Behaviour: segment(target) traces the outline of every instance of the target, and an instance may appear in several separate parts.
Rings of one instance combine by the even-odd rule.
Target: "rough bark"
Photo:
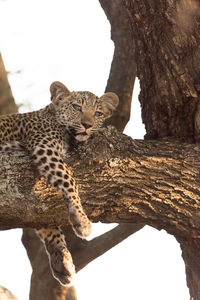
[[[137,68],[137,74],[140,80],[141,93],[139,98],[142,106],[142,116],[147,132],[146,138],[153,138],[171,136],[180,138],[189,141],[194,141],[194,116],[199,98],[200,85],[199,84],[200,67],[199,36],[200,29],[199,10],[199,1],[193,0],[167,0],[163,1],[159,0],[138,0],[134,1],[130,0],[123,0],[128,9],[132,25],[132,32],[135,40]]]
[[[159,0],[122,0],[129,14],[132,25],[132,32],[135,42],[135,49],[137,65],[137,74],[140,80],[141,93],[139,98],[142,106],[142,116],[147,132],[146,139],[152,139],[165,137],[169,137],[190,142],[199,141],[200,137],[200,104],[199,106],[200,86],[199,82],[200,74],[200,63],[199,42],[200,26],[200,5],[199,1],[193,0],[167,0],[163,1]],[[200,243],[199,238],[195,239],[191,231],[190,237],[186,234],[182,238],[178,238],[182,249],[182,254],[186,265],[187,283],[190,290],[191,297],[196,300],[200,300],[200,260],[199,253]],[[193,216],[197,215],[199,211],[199,206],[193,205],[196,210],[193,214]],[[188,194],[190,203],[194,201],[193,195]]]
[[[188,237],[199,238],[199,186],[200,150],[198,146],[169,142],[133,140],[117,132],[114,128],[110,127],[84,145],[80,145],[77,151],[70,153],[66,159],[67,163],[71,168],[78,183],[83,204],[86,212],[92,221],[113,222],[124,223],[128,222],[145,223],[160,229],[164,228],[170,233],[178,237]],[[0,201],[1,205],[0,214],[0,229],[19,227],[33,227],[63,225],[67,225],[67,210],[65,202],[61,199],[53,188],[46,184],[45,179],[37,177],[37,173],[34,174],[31,162],[24,152],[15,152],[17,153],[2,154],[0,171],[1,185]]]
[[[120,101],[117,109],[111,118],[107,120],[107,124],[115,126],[118,130],[123,131],[130,117],[130,112],[132,97],[133,88],[136,75],[136,64],[134,58],[134,46],[133,39],[131,33],[131,26],[127,11],[124,7],[121,0],[115,0],[109,1],[103,0],[99,0],[100,3],[111,25],[111,38],[113,41],[115,46],[113,59],[109,76],[106,88],[106,92],[115,92],[119,97]]]

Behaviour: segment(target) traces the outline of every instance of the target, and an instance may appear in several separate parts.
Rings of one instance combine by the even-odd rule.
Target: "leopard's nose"
[[[82,123],[82,125],[86,128],[84,129],[88,129],[93,126],[91,125],[93,124],[86,123]]]

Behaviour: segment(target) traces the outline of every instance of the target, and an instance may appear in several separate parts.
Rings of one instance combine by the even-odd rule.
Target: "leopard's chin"
[[[75,135],[75,139],[81,142],[82,142],[86,141],[89,137],[90,136],[86,133],[81,133],[83,134],[79,134]]]

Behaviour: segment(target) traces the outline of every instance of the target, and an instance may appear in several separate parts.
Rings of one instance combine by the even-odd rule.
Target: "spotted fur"
[[[89,92],[70,92],[61,82],[53,82],[50,88],[52,102],[45,108],[34,112],[23,114],[13,114],[0,117],[0,151],[22,148],[28,152],[39,171],[41,175],[45,177],[48,183],[55,187],[66,201],[69,213],[69,219],[77,236],[84,238],[90,234],[91,230],[91,224],[83,210],[80,199],[77,186],[69,171],[67,166],[64,162],[63,157],[64,153],[68,151],[70,140],[75,139],[80,142],[84,142],[96,131],[101,127],[105,119],[111,116],[112,112],[118,105],[118,97],[113,93],[107,93],[99,98]],[[49,259],[53,275],[61,284],[65,285],[70,283],[73,277],[75,270],[71,256],[66,245],[64,236],[61,229],[58,227],[53,229],[47,228],[43,228],[37,231],[45,246]]]

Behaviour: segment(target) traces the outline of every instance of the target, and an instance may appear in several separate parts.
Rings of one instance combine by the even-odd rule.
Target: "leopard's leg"
[[[60,156],[58,151],[53,151],[48,145],[41,142],[41,144],[37,145],[32,152],[32,157],[40,172],[40,174],[44,176],[47,182],[54,186],[67,202],[69,213],[69,219],[75,232],[78,237],[84,238],[88,236],[91,232],[91,224],[83,209],[78,192],[77,186],[61,156]]]
[[[62,231],[59,227],[55,227],[57,228],[44,228],[37,230],[36,231],[38,235],[44,244],[47,253],[49,258],[50,265],[54,278],[58,280],[62,285],[70,285],[72,281],[75,274],[75,269],[71,255],[67,248],[64,235]]]

